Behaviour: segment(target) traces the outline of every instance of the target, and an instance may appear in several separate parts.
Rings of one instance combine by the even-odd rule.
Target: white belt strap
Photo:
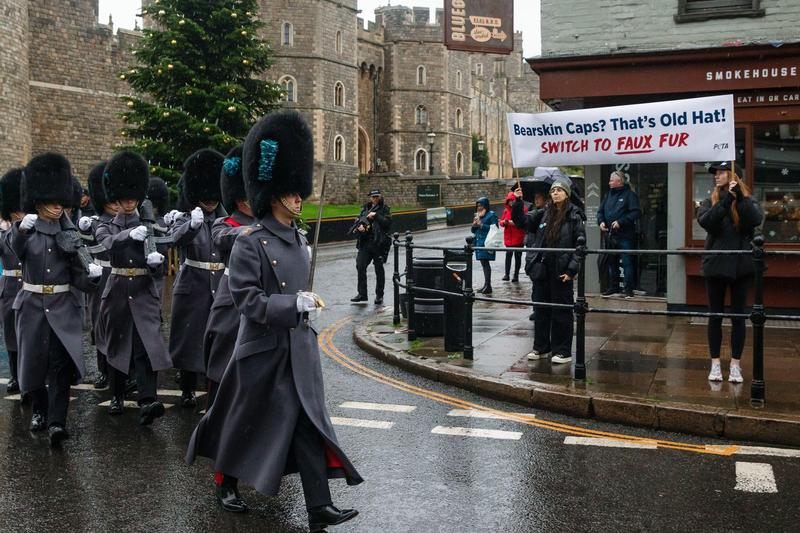
[[[146,276],[150,274],[149,270],[144,268],[123,268],[111,267],[111,273],[115,275],[129,277],[133,277]]]
[[[97,259],[95,258],[93,262],[97,265],[104,268],[111,268],[111,263],[110,261]]]
[[[228,275],[229,277],[229,269],[227,266],[224,270],[224,275]]]
[[[18,269],[16,270],[3,270],[2,274],[3,276],[19,278],[22,277],[22,270]]]
[[[217,271],[226,269],[224,263],[212,262],[205,262],[197,261],[189,259],[185,259],[184,263],[189,266],[200,269],[212,271]]]
[[[69,284],[55,285],[40,285],[30,284],[26,282],[23,282],[23,290],[39,294],[53,294],[62,293],[70,291],[71,287]]]

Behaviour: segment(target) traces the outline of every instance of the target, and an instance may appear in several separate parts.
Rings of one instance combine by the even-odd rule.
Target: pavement
[[[586,381],[572,380],[572,364],[553,364],[549,358],[530,362],[526,356],[532,346],[533,322],[528,319],[530,307],[477,301],[473,309],[473,360],[464,359],[461,353],[446,353],[442,337],[421,337],[409,343],[405,318],[398,327],[393,324],[391,309],[355,327],[354,336],[361,349],[410,371],[492,397],[577,416],[632,425],[704,435],[800,446],[800,323],[765,328],[765,366],[766,400],[764,408],[751,408],[750,389],[752,370],[752,330],[750,326],[742,364],[745,381],[741,384],[708,381],[709,361],[705,325],[696,319],[676,317],[588,314],[586,322]],[[521,277],[521,283],[502,282],[499,260],[493,272],[493,298],[524,300],[530,298],[530,281]],[[588,297],[590,307],[660,307],[658,299],[639,297],[633,299]],[[723,373],[727,380],[730,346],[723,342]]]

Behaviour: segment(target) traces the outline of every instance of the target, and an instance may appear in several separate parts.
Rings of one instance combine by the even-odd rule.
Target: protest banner
[[[733,95],[718,96],[620,106],[535,114],[509,113],[507,119],[514,167],[632,163],[715,161],[735,159]]]

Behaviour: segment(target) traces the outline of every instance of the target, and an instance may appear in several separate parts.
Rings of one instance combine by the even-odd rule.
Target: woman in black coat
[[[731,163],[727,161],[709,166],[709,171],[714,175],[715,185],[711,198],[703,201],[697,211],[698,222],[707,232],[705,250],[750,250],[755,229],[763,222],[763,212],[753,200],[745,183],[741,181],[741,169],[736,165],[732,176],[730,169]],[[702,259],[701,274],[705,277],[709,304],[709,312],[724,313],[725,294],[730,289],[732,313],[744,313],[748,288],[755,272],[751,255],[726,256],[722,255],[706,255]],[[746,335],[745,318],[732,319],[730,382],[741,383],[743,379],[739,363],[743,351]],[[713,381],[722,381],[720,358],[722,335],[722,318],[710,317],[708,323],[708,341],[712,364],[708,380]]]
[[[514,191],[517,199],[512,208],[512,219],[516,225],[535,235],[532,248],[565,248],[564,252],[558,253],[535,252],[526,264],[526,271],[533,281],[533,298],[535,302],[573,304],[573,281],[579,272],[579,264],[575,251],[579,237],[585,235],[584,222],[581,210],[570,202],[571,184],[562,180],[556,180],[550,187],[550,200],[544,208],[529,214],[524,214],[521,188]],[[573,309],[536,307],[534,311],[534,340],[533,349],[528,355],[529,361],[545,358],[552,352],[552,363],[568,363],[572,361]]]

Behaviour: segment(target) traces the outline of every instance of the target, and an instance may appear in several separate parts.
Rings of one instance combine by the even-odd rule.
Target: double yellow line
[[[405,392],[458,408],[481,411],[492,415],[523,424],[577,436],[600,438],[646,445],[654,445],[660,448],[719,456],[732,456],[738,449],[737,445],[708,447],[699,445],[645,438],[636,436],[599,431],[586,428],[553,422],[522,414],[499,410],[466,401],[452,396],[421,388],[380,373],[356,362],[338,349],[333,342],[335,335],[354,318],[350,316],[335,322],[323,330],[319,335],[318,340],[321,350],[334,361],[355,373]]]

